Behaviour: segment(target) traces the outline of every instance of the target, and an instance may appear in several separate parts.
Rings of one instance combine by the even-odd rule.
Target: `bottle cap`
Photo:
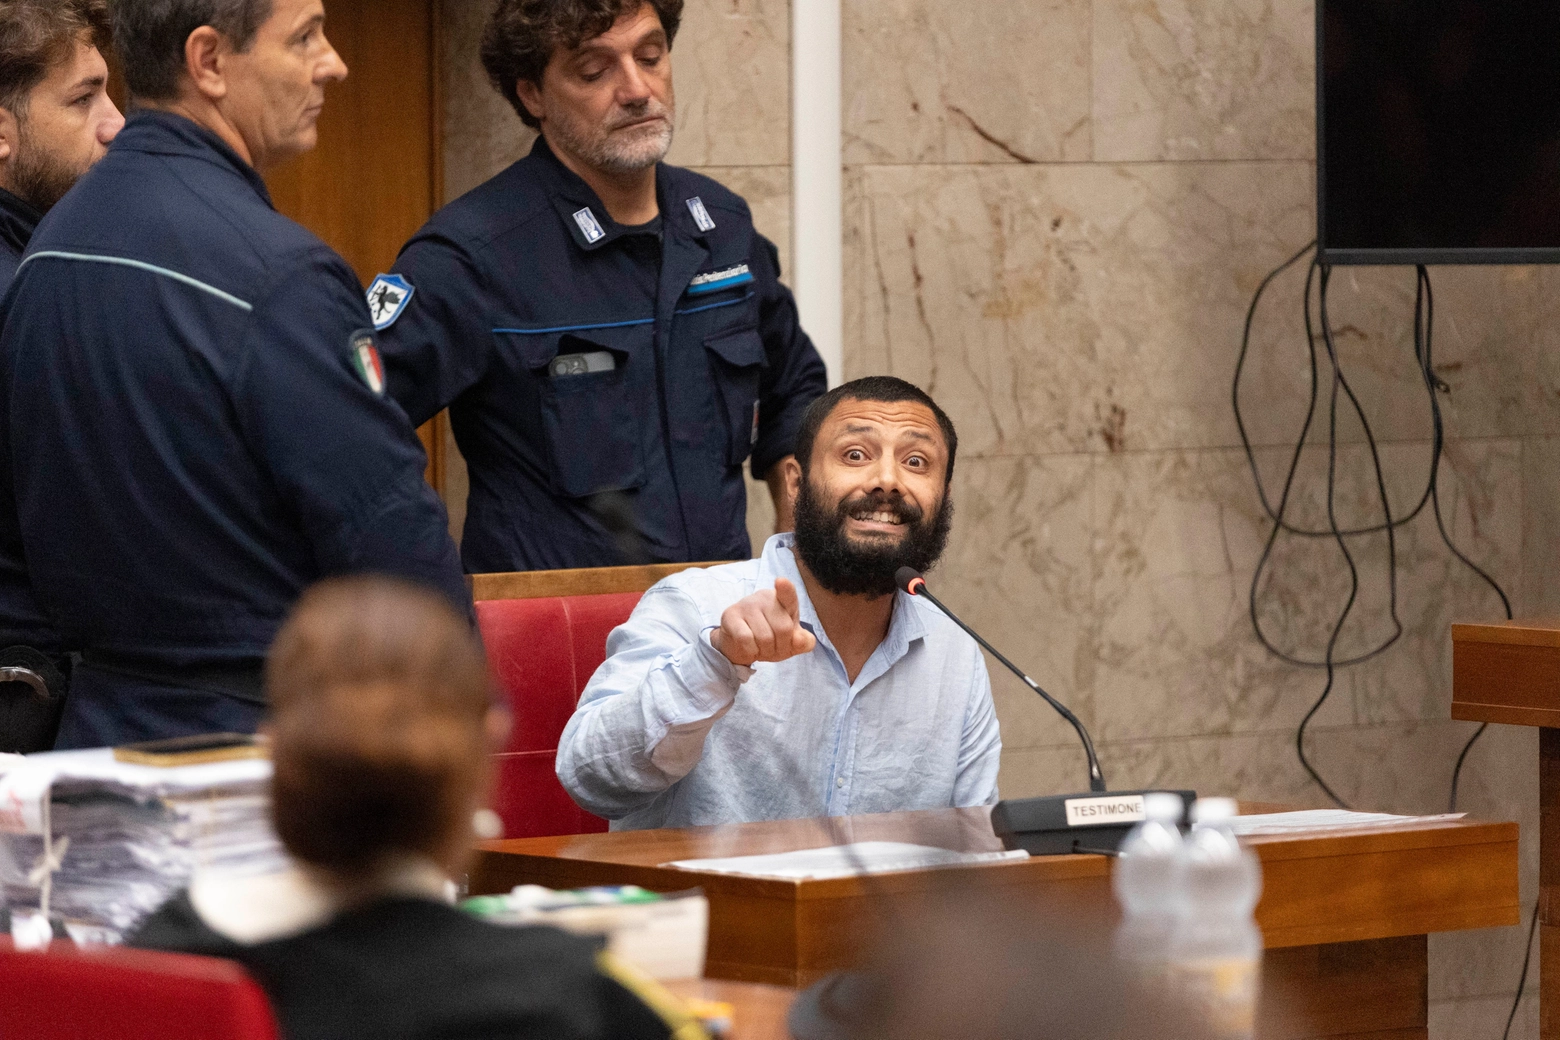
[[[1184,802],[1180,795],[1168,792],[1153,792],[1145,796],[1145,816],[1147,820],[1168,822],[1179,821],[1184,810]]]
[[[1216,823],[1228,821],[1238,815],[1237,803],[1233,798],[1199,798],[1192,807],[1192,818],[1195,823]]]
[[[472,822],[473,833],[480,839],[489,840],[501,838],[504,832],[503,822],[496,812],[489,809],[484,808],[474,811]]]

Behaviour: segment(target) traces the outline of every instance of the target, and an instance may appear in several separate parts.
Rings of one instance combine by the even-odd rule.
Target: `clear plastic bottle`
[[[1178,859],[1175,884],[1177,911],[1169,945],[1170,975],[1174,988],[1192,1011],[1204,1015],[1210,1037],[1219,1040],[1248,1040],[1254,1035],[1263,941],[1252,916],[1261,891],[1261,871],[1255,855],[1239,846],[1228,822],[1237,814],[1233,799],[1198,799],[1192,810],[1194,825]]]
[[[1177,908],[1174,888],[1183,839],[1178,826],[1185,809],[1181,796],[1158,791],[1145,797],[1145,821],[1137,825],[1124,841],[1114,865],[1112,883],[1123,916],[1114,938],[1117,959],[1145,982],[1156,984],[1163,980]]]

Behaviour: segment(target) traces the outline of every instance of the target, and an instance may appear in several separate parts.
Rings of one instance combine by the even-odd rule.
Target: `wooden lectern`
[[[681,860],[763,854],[863,841],[898,841],[968,852],[997,851],[987,808],[896,813],[829,820],[788,820],[706,827],[504,840],[484,843],[470,878],[472,893],[500,893],[525,882],[563,889],[606,884],[635,884],[661,892],[701,887],[711,903],[706,976],[727,982],[801,987],[858,962],[876,921],[894,910],[912,913],[929,894],[976,886],[1011,899],[1075,908],[1113,929],[1116,910],[1110,886],[1111,861],[1100,855],[1055,856],[877,876],[795,880],[741,876],[669,866]],[[1256,915],[1266,946],[1258,1040],[1425,1040],[1427,1033],[1427,933],[1517,924],[1517,825],[1463,821],[1407,821],[1391,826],[1256,837],[1248,842],[1262,860],[1264,890]],[[1246,812],[1270,811],[1274,807],[1243,806]]]
[[[1453,624],[1453,700],[1450,717],[1457,720],[1539,727],[1540,738],[1539,787],[1540,805],[1540,1037],[1544,1040],[1560,1040],[1560,906],[1553,901],[1560,896],[1560,809],[1560,618],[1481,624]]]

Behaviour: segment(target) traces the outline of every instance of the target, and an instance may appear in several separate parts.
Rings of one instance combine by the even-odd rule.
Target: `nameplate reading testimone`
[[[1064,803],[1068,826],[1094,826],[1110,824],[1143,822],[1146,818],[1145,798],[1142,794],[1068,799]]]

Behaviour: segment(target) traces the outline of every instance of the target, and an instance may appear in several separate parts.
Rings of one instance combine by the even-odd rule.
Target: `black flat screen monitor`
[[[1318,240],[1323,264],[1560,263],[1560,0],[1318,0]]]

